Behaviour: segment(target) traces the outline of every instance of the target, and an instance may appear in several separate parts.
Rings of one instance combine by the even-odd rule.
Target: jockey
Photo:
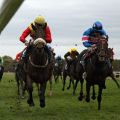
[[[76,48],[71,48],[70,51],[67,52],[64,56],[65,59],[67,63],[67,68],[68,70],[70,66],[73,61],[78,57],[79,53]]]
[[[58,65],[58,63],[61,64],[63,63],[63,60],[61,56],[59,54],[55,59],[55,66],[57,62]]]
[[[92,28],[90,28],[83,33],[82,41],[84,46],[88,49],[86,50],[85,50],[81,53],[82,55],[81,62],[84,67],[85,62],[84,62],[86,58],[88,55],[88,53],[93,52],[96,48],[96,44],[97,42],[95,38],[97,38],[98,35],[103,37],[107,39],[108,39],[108,36],[104,30],[101,22],[97,21],[93,24]]]
[[[58,61],[58,62],[62,60],[62,57],[60,55],[56,57],[56,61]]]
[[[20,37],[20,41],[22,42],[27,46],[29,45],[29,43],[26,39],[27,36],[30,35],[32,39],[33,40],[38,39],[36,37],[35,28],[39,26],[39,28],[40,26],[42,30],[43,28],[44,34],[44,39],[42,35],[41,38],[43,38],[46,42],[47,43],[51,43],[52,42],[51,33],[49,26],[48,26],[46,21],[45,20],[43,16],[37,16],[33,22],[34,23],[32,23],[25,29]],[[26,62],[27,60],[29,55],[30,49],[30,48],[31,47],[26,47],[26,51],[24,56],[25,60]],[[46,44],[45,49],[48,54],[49,60],[50,62],[51,55],[51,51],[50,51],[48,46]]]

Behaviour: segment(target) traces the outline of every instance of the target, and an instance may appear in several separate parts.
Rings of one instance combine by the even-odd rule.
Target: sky
[[[40,15],[44,16],[51,30],[52,36],[52,40],[51,46],[54,47],[55,53],[62,56],[72,47],[76,47],[80,53],[85,48],[82,43],[82,40],[81,40],[83,32],[92,26],[95,21],[100,21],[103,25],[104,30],[106,31],[109,36],[109,47],[110,47],[114,48],[115,56],[114,54],[115,59],[120,59],[120,40],[119,42],[120,34],[120,4],[120,0],[99,0],[101,1],[93,0],[25,0],[19,9],[13,17],[0,36],[0,56],[8,55],[12,57],[13,58],[15,58],[16,54],[24,49],[24,44],[19,41],[19,38],[22,33],[28,26],[31,22],[33,22],[36,16]],[[29,37],[25,39],[29,40],[31,38]],[[0,0],[1,3],[2,0]],[[77,44],[77,46],[74,45]]]

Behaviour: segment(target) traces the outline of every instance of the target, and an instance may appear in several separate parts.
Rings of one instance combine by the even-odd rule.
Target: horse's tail
[[[113,73],[109,76],[112,78],[112,79],[116,84],[119,89],[120,87],[120,86]]]

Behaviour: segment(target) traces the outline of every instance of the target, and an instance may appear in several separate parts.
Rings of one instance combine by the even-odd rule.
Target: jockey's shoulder
[[[88,29],[84,31],[83,35],[88,35],[93,31],[92,28],[88,28]]]
[[[33,26],[35,26],[35,23],[34,22],[32,23],[27,27],[32,31],[33,30]]]

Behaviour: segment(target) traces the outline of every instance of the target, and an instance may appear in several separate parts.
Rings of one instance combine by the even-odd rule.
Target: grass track
[[[103,90],[102,105],[102,110],[100,111],[97,110],[97,101],[95,100],[96,101],[91,100],[91,102],[87,104],[84,100],[80,103],[77,99],[79,92],[79,88],[80,90],[79,83],[75,96],[72,96],[72,88],[68,91],[69,90],[62,91],[62,82],[56,83],[58,84],[53,83],[53,96],[50,97],[48,94],[49,94],[49,83],[48,85],[46,93],[46,107],[44,108],[40,108],[39,105],[39,99],[37,93],[36,87],[34,87],[34,91],[33,93],[35,105],[35,107],[30,108],[26,102],[27,98],[26,98],[22,100],[19,100],[17,94],[17,89],[16,84],[13,73],[5,73],[2,80],[0,84],[0,120],[120,120],[120,91],[112,80],[108,80],[106,86],[107,84],[107,89]],[[26,96],[27,97],[27,93]]]

